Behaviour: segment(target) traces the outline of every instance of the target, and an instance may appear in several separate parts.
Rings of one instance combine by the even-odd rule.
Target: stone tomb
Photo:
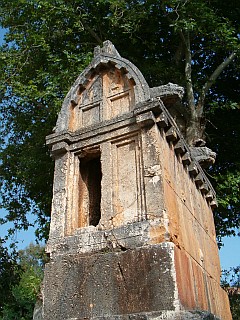
[[[107,40],[102,48],[96,47],[93,60],[75,82],[65,99],[54,132],[46,138],[55,161],[55,168],[51,224],[47,251],[50,255],[50,261],[46,266],[43,290],[43,320],[117,319],[231,319],[227,295],[220,287],[220,268],[212,210],[216,206],[215,193],[198,162],[192,156],[190,150],[167,109],[182,100],[183,88],[170,84],[151,89],[138,69],[129,61],[121,57],[112,44]]]

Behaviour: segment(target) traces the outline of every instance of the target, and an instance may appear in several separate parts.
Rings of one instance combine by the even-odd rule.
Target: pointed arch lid
[[[75,131],[84,127],[110,119],[130,111],[134,109],[135,105],[150,99],[150,89],[145,79],[142,74],[136,66],[126,59],[122,58],[114,46],[110,41],[104,41],[102,49],[99,46],[94,49],[94,58],[88,67],[82,72],[73,85],[65,98],[60,112],[58,118],[55,132],[70,131]]]

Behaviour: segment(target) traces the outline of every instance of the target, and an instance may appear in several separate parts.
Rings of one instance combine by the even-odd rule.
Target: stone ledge
[[[113,316],[99,317],[94,317],[88,319],[90,320],[220,320],[220,319],[211,313],[210,313],[206,311],[171,311],[165,310],[167,311],[145,313],[120,315]],[[76,318],[66,319],[69,320],[83,320],[81,319]]]
[[[150,232],[151,227],[158,226],[160,222],[157,220],[153,221],[149,220],[136,222],[119,227],[109,230],[100,230],[93,226],[88,226],[90,227],[76,229],[74,235],[62,238],[54,239],[48,242],[46,250],[52,255],[72,254],[79,253],[83,254],[97,252],[123,251],[146,245],[151,241]]]

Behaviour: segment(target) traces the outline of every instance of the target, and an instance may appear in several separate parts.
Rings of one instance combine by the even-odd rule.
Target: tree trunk
[[[204,106],[206,95],[209,90],[224,69],[233,61],[237,54],[236,52],[232,52],[213,72],[204,85],[202,89],[198,98],[198,102],[196,103],[194,95],[193,85],[192,80],[192,57],[190,40],[190,36],[189,32],[184,33],[181,29],[180,34],[181,38],[185,46],[185,67],[186,89],[187,99],[189,111],[189,118],[187,122],[186,130],[186,134],[185,136],[186,140],[190,146],[200,146],[205,145],[205,129],[206,125],[203,116]]]
[[[186,140],[190,146],[195,146],[203,143],[204,139],[204,135],[205,125],[202,125],[203,123],[202,119],[203,107],[201,104],[196,105],[193,88],[192,77],[192,59],[190,41],[190,37],[189,32],[184,34],[181,30],[180,34],[183,41],[185,45],[185,68],[186,88],[186,92],[189,111],[189,116],[187,120],[186,129],[186,134],[185,136]]]
[[[203,146],[205,143],[205,123],[203,120],[202,116],[198,116],[197,112],[195,112],[190,115],[190,118],[187,124],[186,130],[186,134],[185,138],[189,146]]]

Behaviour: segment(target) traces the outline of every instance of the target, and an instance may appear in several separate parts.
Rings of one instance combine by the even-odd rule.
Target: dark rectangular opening
[[[86,217],[80,217],[80,221],[85,221],[87,225],[97,226],[101,218],[101,183],[102,175],[101,168],[100,153],[90,153],[85,157],[80,159],[80,173],[82,182],[80,186],[80,214],[82,214]]]

